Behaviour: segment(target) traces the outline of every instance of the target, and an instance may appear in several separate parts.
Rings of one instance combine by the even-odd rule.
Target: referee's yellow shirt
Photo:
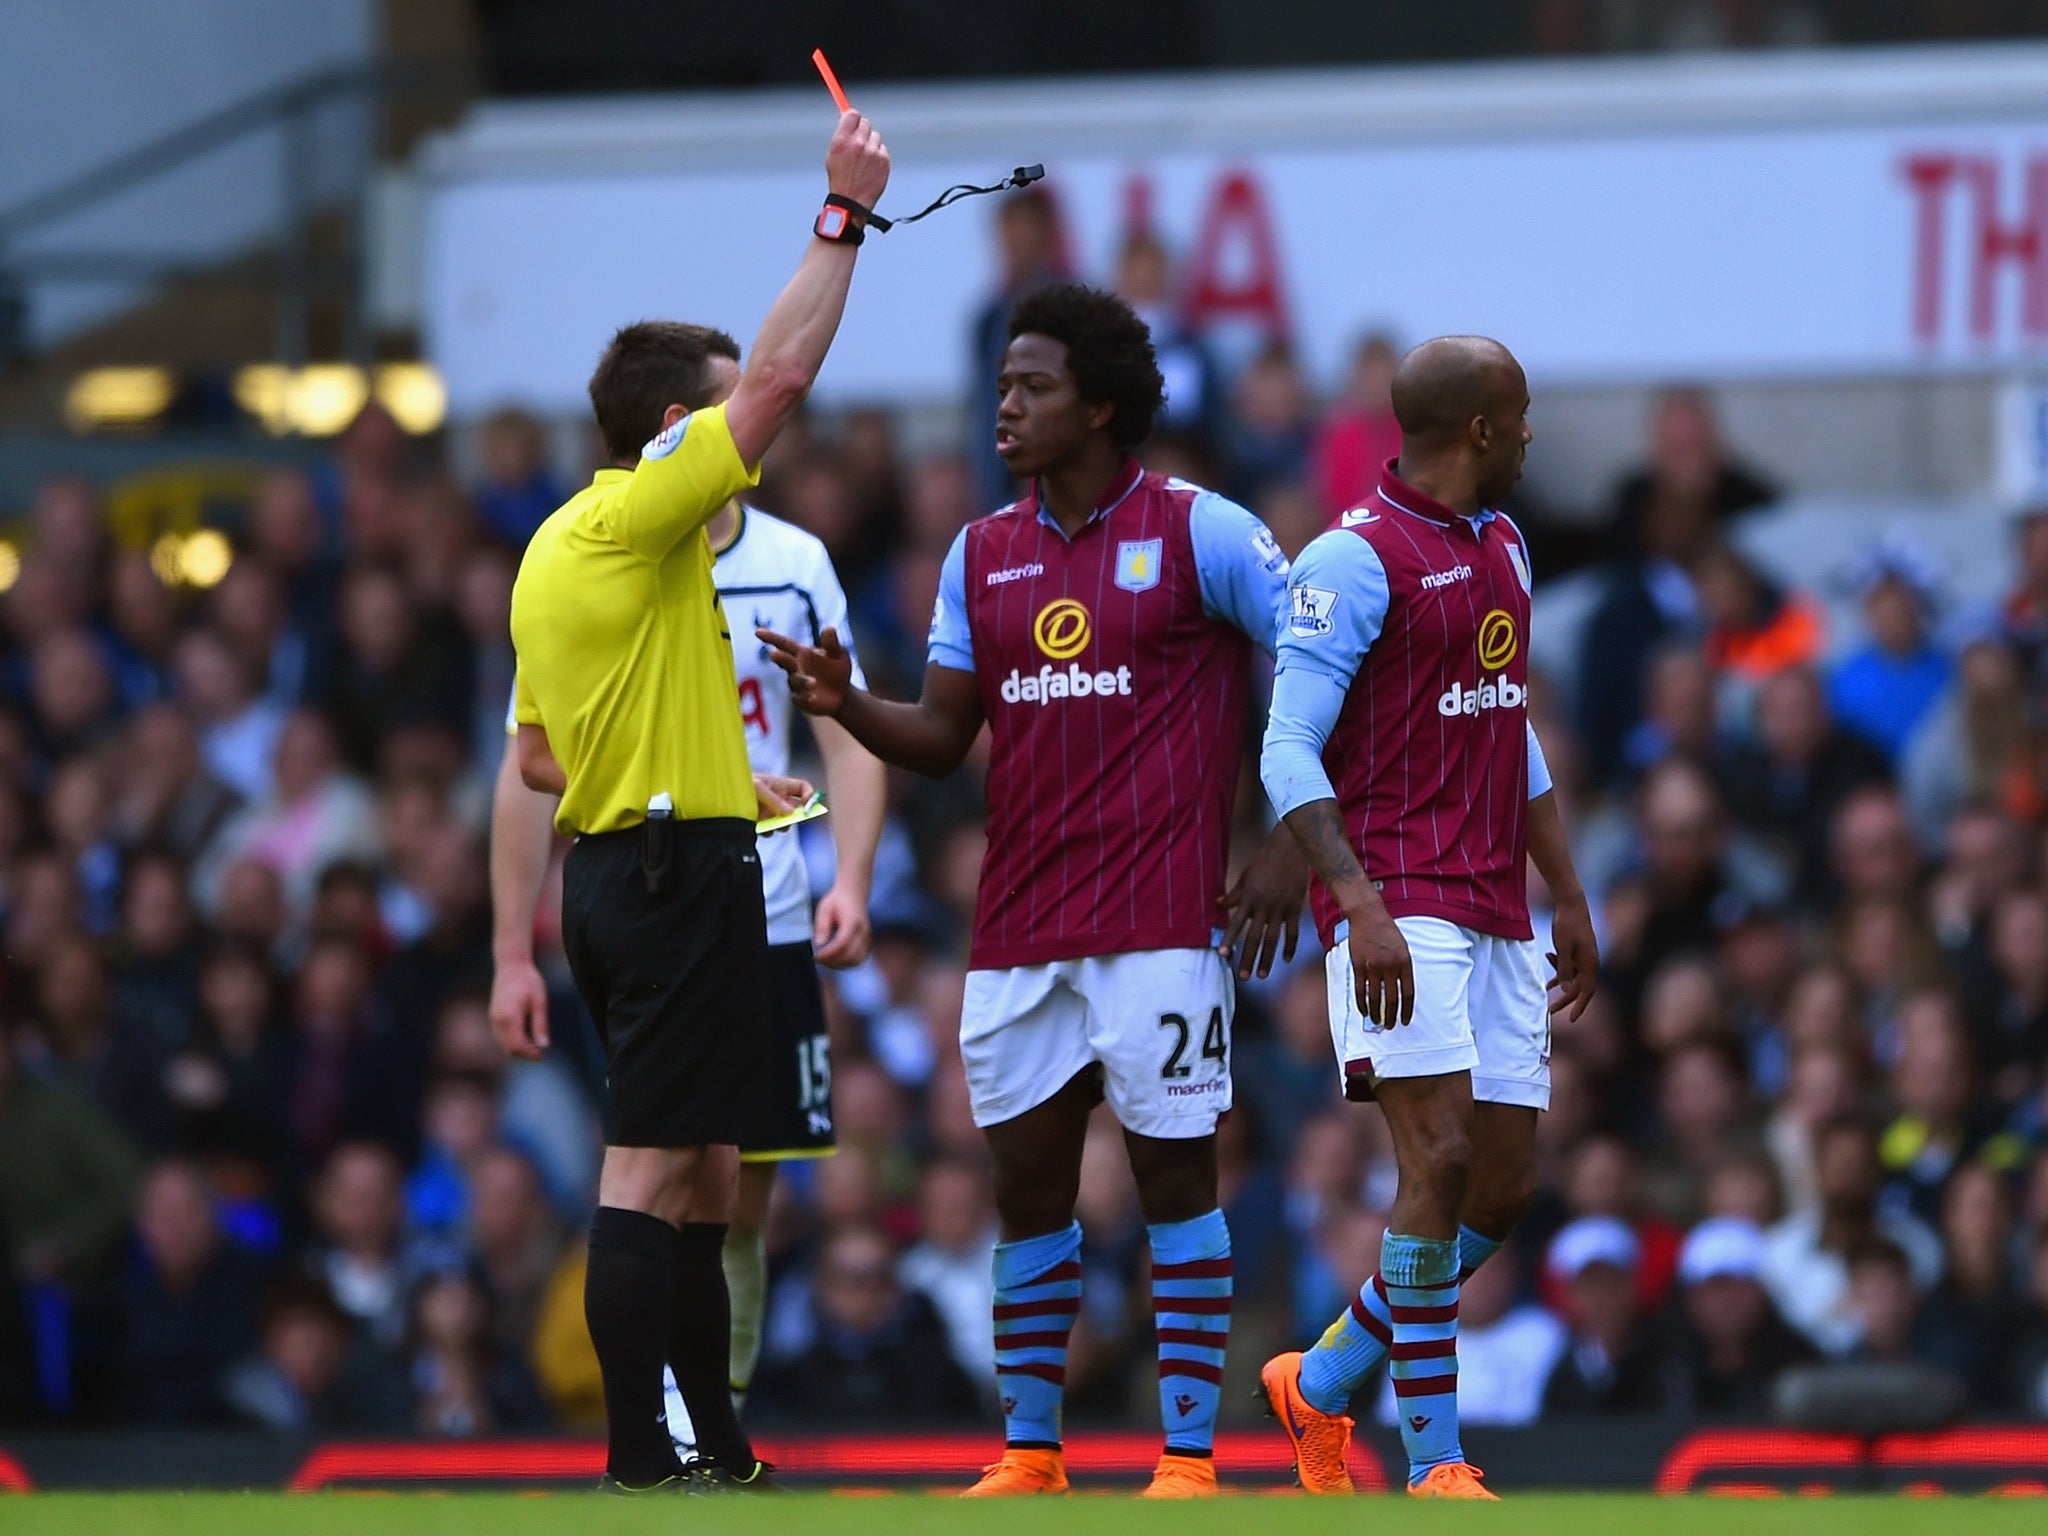
[[[608,469],[543,523],[526,550],[513,591],[510,627],[517,657],[514,714],[520,724],[542,725],[567,781],[554,824],[564,834],[604,833],[640,823],[653,796],[668,793],[678,818],[755,818],[756,808],[729,638],[714,582],[706,525],[730,498],[759,479],[741,460],[722,405],[693,412],[648,444],[635,470]]]

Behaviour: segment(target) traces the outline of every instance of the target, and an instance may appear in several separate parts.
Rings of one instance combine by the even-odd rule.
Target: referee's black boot
[[[714,1460],[699,1459],[687,1468],[695,1485],[694,1491],[709,1494],[734,1494],[779,1493],[787,1491],[774,1479],[774,1466],[757,1458],[751,1470],[742,1474]]]
[[[685,1468],[646,1485],[623,1483],[608,1472],[601,1476],[597,1489],[600,1494],[618,1497],[693,1494],[699,1491],[693,1484],[691,1469]]]

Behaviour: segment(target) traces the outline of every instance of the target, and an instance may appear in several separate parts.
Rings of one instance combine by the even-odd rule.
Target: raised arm
[[[840,323],[858,251],[854,243],[813,239],[795,274],[769,312],[753,342],[740,381],[726,408],[733,439],[745,464],[753,468],[810,391]],[[871,209],[886,187],[890,156],[877,130],[857,112],[842,115],[826,157],[829,191]]]

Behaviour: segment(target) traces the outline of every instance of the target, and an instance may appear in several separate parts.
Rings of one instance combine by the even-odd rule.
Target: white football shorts
[[[1235,998],[1234,978],[1223,956],[1208,948],[1129,952],[968,973],[962,1010],[961,1047],[976,1125],[986,1127],[1008,1121],[1043,1103],[1091,1064],[1101,1064],[1108,1101],[1122,1126],[1136,1134],[1163,1139],[1188,1139],[1209,1135],[1232,1102],[1230,1047]]]
[[[1470,1072],[1475,1100],[1547,1110],[1550,1096],[1550,1026],[1541,952],[1535,940],[1512,940],[1481,933],[1435,917],[1402,917],[1395,920],[1409,947],[1417,992],[1411,1022],[1388,1027],[1366,1019],[1358,1006],[1348,945],[1340,940],[1325,956],[1329,1016],[1340,1072],[1348,1076],[1367,1068],[1375,1079],[1415,1078]]]

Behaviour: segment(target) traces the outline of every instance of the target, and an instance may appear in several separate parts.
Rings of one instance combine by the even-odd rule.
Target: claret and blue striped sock
[[[997,1378],[1009,1447],[1059,1448],[1068,1341],[1081,1304],[1081,1229],[1077,1221],[1061,1231],[997,1245],[994,1256],[994,1320]]]
[[[1185,1456],[1211,1455],[1231,1318],[1233,1275],[1230,1234],[1222,1211],[1213,1210],[1189,1221],[1150,1225],[1153,1302],[1158,1353],[1160,1399],[1167,1453]]]
[[[1386,1358],[1392,1342],[1392,1323],[1384,1280],[1377,1273],[1365,1282],[1347,1311],[1326,1330],[1316,1345],[1304,1353],[1300,1371],[1301,1391],[1311,1406],[1325,1413],[1342,1414],[1358,1389]],[[1461,1281],[1487,1262],[1502,1247],[1501,1241],[1484,1236],[1469,1227],[1460,1227],[1458,1242]]]
[[[1456,1344],[1460,1269],[1457,1242],[1389,1232],[1383,1243],[1381,1266],[1391,1321],[1390,1373],[1413,1484],[1438,1465],[1464,1461],[1458,1424]]]

